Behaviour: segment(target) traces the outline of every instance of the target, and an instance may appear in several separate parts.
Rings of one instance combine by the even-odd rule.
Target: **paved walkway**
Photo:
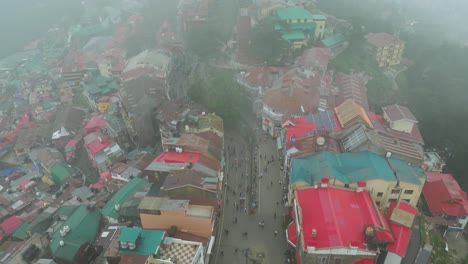
[[[228,137],[225,150],[227,158],[227,170],[226,175],[229,190],[226,191],[224,208],[220,224],[220,234],[215,256],[212,263],[227,263],[231,264],[244,263],[286,263],[285,251],[287,247],[283,225],[283,217],[284,208],[282,204],[282,188],[279,183],[280,172],[275,140],[269,138],[259,142],[256,160],[252,161],[248,159],[249,155],[247,143],[238,135],[231,141]],[[247,203],[257,202],[257,209],[251,214],[245,211],[244,197],[249,186],[255,200],[250,202],[246,197]],[[254,185],[250,184],[250,170],[251,162],[255,162],[261,171],[267,170],[263,177],[254,177]],[[264,157],[271,161],[273,155],[274,162],[268,164]],[[258,225],[264,220],[264,228]],[[237,223],[234,223],[234,218],[237,218]],[[235,209],[237,203],[239,208]],[[247,231],[247,236],[243,235]]]

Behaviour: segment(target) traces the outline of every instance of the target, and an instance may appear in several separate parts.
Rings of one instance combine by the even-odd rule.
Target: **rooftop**
[[[397,181],[385,158],[369,151],[355,152],[351,152],[336,154],[332,154],[327,151],[325,151],[311,155],[292,159],[291,164],[291,183],[304,182],[312,185],[319,182],[323,177],[334,178],[345,184],[356,183],[359,181],[365,181],[375,179],[382,179],[386,181]]]
[[[139,210],[147,210],[151,211],[154,210],[175,211],[173,210],[180,211],[187,211],[189,208],[189,200],[176,200],[163,197],[144,197],[140,203],[138,207]]]
[[[305,19],[313,19],[313,15],[310,12],[303,8],[299,7],[292,7],[283,9],[277,11],[278,18],[282,20],[286,20]]]
[[[312,47],[312,48],[305,50],[301,56],[298,60],[298,64],[304,67],[310,67],[313,69],[317,69],[326,70],[328,65],[330,54],[330,49],[328,48],[316,47]]]
[[[391,204],[388,210],[387,217],[389,224],[395,238],[395,242],[388,245],[387,250],[396,254],[402,257],[406,256],[406,252],[409,242],[410,242],[411,230],[415,217],[417,213],[417,208],[414,207],[403,201],[398,203],[391,203]]]
[[[373,125],[368,116],[366,112],[362,107],[352,100],[348,99],[343,103],[335,108],[336,114],[341,126],[345,128],[350,126],[352,124],[359,122],[364,122],[365,125],[373,129]]]
[[[118,240],[119,242],[123,241],[128,242],[136,242],[136,247],[134,250],[126,249],[119,248],[119,253],[123,255],[129,254],[144,255],[149,256],[149,255],[158,253],[160,245],[163,240],[165,236],[165,232],[158,230],[152,230],[144,229],[136,227],[120,227],[120,234]],[[140,238],[137,240],[138,236]]]
[[[105,205],[101,210],[101,213],[105,216],[113,218],[118,220],[118,212],[114,209],[117,204],[121,205],[133,194],[137,191],[139,187],[147,183],[147,181],[141,178],[137,177],[127,183],[119,189]]]
[[[186,241],[170,237],[166,237],[164,240],[163,245],[160,250],[161,258],[169,258],[169,257],[177,259],[177,264],[192,264],[197,254],[204,254],[199,252],[201,248],[202,244],[196,242]]]
[[[11,234],[23,224],[23,220],[22,220],[15,215],[14,215],[1,222],[0,225],[0,230],[4,232],[3,233],[7,234]]]
[[[400,105],[395,104],[393,105],[387,106],[382,108],[384,113],[387,115],[391,122],[392,121],[407,120],[415,123],[419,123],[418,122],[416,118],[408,108]]]
[[[314,89],[310,90],[298,87],[292,87],[288,88],[272,89],[266,91],[263,100],[264,104],[271,108],[275,111],[285,113],[297,114],[304,113],[313,113],[317,111],[319,105],[320,95],[318,89]]]
[[[335,105],[338,105],[349,99],[353,101],[363,108],[365,111],[369,111],[369,109],[366,85],[370,78],[366,74],[360,73],[344,74],[346,73],[337,73],[334,77],[334,85],[341,90],[337,96]]]
[[[437,214],[442,213],[448,216],[464,216],[468,215],[468,199],[466,194],[460,187],[458,183],[451,174],[447,174],[431,172],[427,172],[427,180],[422,191],[427,204],[432,214],[436,215]]]
[[[371,232],[371,235],[378,241],[394,241],[386,221],[376,207],[368,192],[358,192],[347,189],[328,187],[326,188],[309,188],[301,189],[296,191],[297,203],[300,210],[296,220],[300,221],[301,229],[304,241],[304,247],[316,247],[317,249],[343,247],[356,247],[363,250],[375,251],[370,241],[366,239],[365,232]],[[315,231],[315,235],[311,234]]]
[[[389,34],[384,32],[380,33],[370,33],[365,36],[367,42],[377,47],[383,47],[393,45],[400,45],[405,44],[405,41],[401,40],[395,36]]]
[[[95,208],[90,208],[86,205],[79,205],[70,217],[62,224],[61,228],[52,235],[52,240],[50,246],[52,257],[70,261],[73,260],[82,246],[87,243],[93,245],[96,239],[100,223],[100,212]],[[67,226],[70,231],[64,236],[61,235],[60,231]],[[63,246],[60,245],[60,241],[64,242]]]
[[[332,48],[342,43],[346,40],[344,36],[345,35],[339,34],[335,34],[327,38],[321,40],[321,42],[324,46],[328,48]]]

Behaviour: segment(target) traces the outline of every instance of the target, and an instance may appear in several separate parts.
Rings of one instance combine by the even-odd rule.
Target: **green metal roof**
[[[326,16],[325,15],[317,14],[313,14],[312,16],[313,20],[326,20]]]
[[[279,19],[283,20],[296,19],[313,19],[313,17],[311,13],[305,9],[304,8],[296,7],[292,7],[288,8],[282,9],[276,12]]]
[[[121,231],[119,241],[127,241],[129,240],[121,239],[122,235],[126,236],[126,234],[130,228],[130,234],[134,235],[139,229],[140,238],[137,242],[135,250],[123,249],[119,249],[119,254],[127,254],[146,255],[155,254],[159,252],[159,247],[165,236],[165,231],[143,229],[135,227],[123,227],[119,230]]]
[[[345,41],[345,37],[341,34],[335,34],[331,36],[322,40],[321,39],[322,44],[329,48],[333,47]]]
[[[13,235],[13,237],[24,240],[28,238],[28,233],[27,235],[26,230],[29,226],[29,223],[24,223],[19,227],[18,227],[12,235]]]
[[[138,188],[139,187],[144,184],[147,184],[147,181],[141,178],[137,177],[136,177],[120,188],[105,205],[101,210],[102,214],[105,216],[111,217],[115,219],[118,219],[118,214],[115,210],[115,205],[118,204],[122,205]]]
[[[347,153],[333,154],[326,151],[303,157],[293,159],[291,163],[291,183],[304,182],[311,185],[321,181],[321,178],[325,177],[338,180],[346,184],[355,183],[359,181],[365,181],[375,179],[382,179],[386,181],[396,181],[394,174],[384,157],[369,151],[365,151],[352,153]]]
[[[59,186],[63,184],[64,180],[69,177],[73,177],[74,175],[78,173],[78,170],[74,167],[62,161],[63,162],[58,162],[53,166],[52,167],[50,171],[52,175],[54,183]]]
[[[90,209],[85,205],[80,205],[73,213],[52,236],[52,240],[50,246],[52,257],[69,261],[73,261],[77,253],[82,246],[87,243],[93,245],[97,235],[100,223],[100,211],[94,208]],[[64,226],[68,226],[70,230],[65,236],[61,236],[60,231]],[[64,241],[64,245],[60,246],[60,241]]]
[[[283,25],[279,24],[275,26],[275,30],[296,30],[301,29],[299,30],[315,31],[316,25],[316,23],[312,22],[310,23],[294,23],[288,24],[285,28]]]
[[[61,215],[65,216],[70,217],[78,207],[79,206],[73,205],[70,205],[66,206],[62,206],[59,208],[58,208],[56,213],[57,215]]]
[[[304,33],[301,31],[297,30],[295,31],[290,31],[283,33],[281,37],[285,40],[289,41],[300,40],[304,40],[306,37]]]
[[[119,236],[118,241],[131,242],[135,243],[140,235],[140,234],[142,230],[141,228],[131,227],[133,228],[121,228],[121,231]]]

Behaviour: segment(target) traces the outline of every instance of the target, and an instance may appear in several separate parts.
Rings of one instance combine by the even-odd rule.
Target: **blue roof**
[[[390,158],[389,161],[391,168],[397,173],[397,177],[398,177],[400,181],[418,184],[422,184],[420,180],[422,178],[426,180],[427,176],[422,168],[409,165],[408,161],[403,160],[396,158]]]
[[[293,159],[291,163],[291,183],[304,182],[311,185],[317,182],[320,182],[321,178],[326,177],[331,179],[334,178],[346,184],[355,183],[359,181],[365,181],[375,179],[382,179],[386,181],[396,181],[394,174],[384,157],[369,151],[365,151],[352,153],[347,153],[333,154],[326,151],[303,157]]]
[[[121,239],[119,236],[119,241],[126,241],[131,242],[135,240],[126,240],[129,239],[137,239],[133,236],[138,233],[137,237],[139,237],[139,240],[135,242],[137,243],[135,250],[125,249],[119,248],[119,254],[125,254],[148,255],[155,254],[159,252],[159,247],[165,236],[165,231],[144,229],[136,227],[123,227],[119,230],[121,230],[120,237],[125,236]],[[127,238],[127,236],[130,230],[131,236]]]
[[[313,17],[311,13],[307,10],[303,8],[299,7],[288,7],[290,8],[285,8],[277,11],[277,15],[279,19],[283,20],[287,20],[292,19],[290,20],[297,19],[312,19]]]

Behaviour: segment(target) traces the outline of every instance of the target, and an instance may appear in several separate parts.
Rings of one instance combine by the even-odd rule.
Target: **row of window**
[[[392,189],[391,194],[399,194],[401,190],[402,189]],[[410,195],[414,193],[414,190],[404,190],[404,194],[408,194]],[[378,192],[377,195],[377,197],[381,197],[383,196],[383,192]]]
[[[399,200],[395,198],[392,198],[388,200],[389,203],[396,202]],[[403,199],[401,200],[408,202],[406,203],[410,203],[411,200],[409,199]],[[379,201],[377,201],[376,204],[378,206],[380,206],[381,202]]]

